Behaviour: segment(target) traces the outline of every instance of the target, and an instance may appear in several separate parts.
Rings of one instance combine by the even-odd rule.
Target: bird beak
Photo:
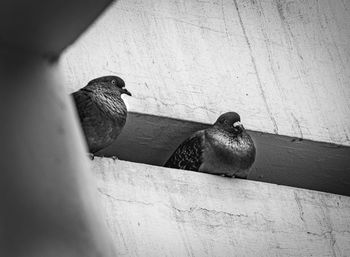
[[[242,123],[238,121],[234,123],[233,126],[234,128],[240,130],[238,131],[243,131],[244,128]]]
[[[123,87],[121,92],[123,95],[123,93],[128,95],[131,96],[133,95],[124,87]]]

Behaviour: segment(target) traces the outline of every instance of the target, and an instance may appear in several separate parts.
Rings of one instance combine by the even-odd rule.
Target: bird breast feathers
[[[233,137],[224,133],[218,132],[214,133],[211,133],[207,134],[206,138],[212,146],[213,148],[227,153],[231,153],[235,155],[245,155],[251,150],[252,146],[250,141],[251,141],[248,135],[241,134],[236,137]]]
[[[126,106],[123,100],[120,96],[113,96],[102,94],[97,97],[99,98],[95,99],[99,106],[103,107],[103,111],[108,115],[114,116],[115,115],[125,115],[127,112]]]

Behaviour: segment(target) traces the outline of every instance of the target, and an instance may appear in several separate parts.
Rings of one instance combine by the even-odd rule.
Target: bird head
[[[235,112],[226,112],[219,117],[214,124],[215,127],[222,129],[230,133],[236,134],[237,135],[243,132],[244,130],[244,128],[240,121],[241,121],[240,118],[239,114]]]
[[[119,77],[115,76],[104,76],[92,80],[88,83],[87,87],[98,88],[101,90],[108,90],[114,92],[119,92],[121,96],[121,94],[126,94],[130,96],[131,96],[131,93],[125,88],[125,84],[124,80]]]

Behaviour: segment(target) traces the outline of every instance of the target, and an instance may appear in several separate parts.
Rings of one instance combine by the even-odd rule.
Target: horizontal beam
[[[250,174],[249,179],[297,187],[346,195],[350,196],[350,147],[341,146],[337,145],[317,142],[253,131],[249,131],[254,141],[257,148],[257,157]],[[118,139],[109,147],[99,152],[98,155],[107,156],[111,156],[115,155],[124,160],[162,166],[180,143],[188,137],[195,131],[206,128],[210,125],[206,124],[137,113],[129,113],[125,127]]]
[[[278,256],[350,256],[350,197],[244,180],[226,178],[206,174],[170,169],[103,158],[95,158],[92,164],[98,183],[98,188],[102,202],[107,213],[106,219],[113,236],[119,254],[125,256],[190,256],[194,257],[213,256],[259,256],[263,257]]]

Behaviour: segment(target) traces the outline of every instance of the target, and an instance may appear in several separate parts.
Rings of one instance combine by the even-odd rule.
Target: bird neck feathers
[[[119,119],[125,119],[127,112],[126,106],[120,94],[107,92],[109,93],[102,92],[104,93],[99,94],[96,100],[97,104],[101,107],[100,108],[107,116]]]
[[[227,138],[233,139],[237,139],[239,137],[243,136],[245,132],[246,131],[242,131],[242,132],[238,134],[231,131],[228,131],[221,127],[217,126],[215,126],[214,129]]]

